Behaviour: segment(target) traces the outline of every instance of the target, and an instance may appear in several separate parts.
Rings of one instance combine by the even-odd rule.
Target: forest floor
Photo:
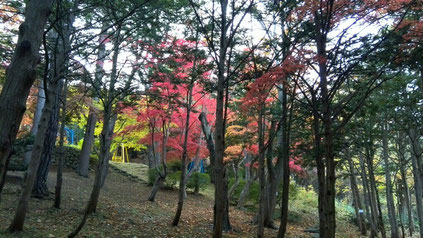
[[[190,193],[184,203],[182,217],[179,226],[175,227],[170,225],[177,207],[178,195],[177,190],[160,190],[154,203],[147,201],[151,188],[142,180],[145,176],[137,178],[127,175],[135,172],[128,171],[123,173],[115,169],[110,169],[105,185],[101,193],[97,211],[94,215],[90,216],[87,223],[77,237],[126,237],[130,238],[149,237],[211,237],[213,217],[213,200],[207,195],[202,194],[196,195]],[[52,209],[54,193],[47,199],[31,199],[29,211],[26,218],[25,231],[17,235],[4,232],[13,217],[21,189],[21,185],[23,178],[23,173],[14,172],[9,174],[0,205],[0,237],[65,237],[76,227],[80,220],[91,189],[95,173],[90,174],[89,178],[82,178],[72,171],[66,169],[64,176],[62,199],[62,209]],[[233,231],[224,233],[224,237],[256,237],[256,226],[251,224],[253,213],[230,208],[230,217]],[[306,217],[301,219],[301,223],[289,223],[287,237],[312,237],[303,230],[315,225],[317,217]],[[359,237],[355,227],[349,223],[338,224],[337,237]],[[56,178],[56,173],[54,167],[50,172],[48,185],[51,192],[53,192]],[[265,237],[276,237],[277,230],[265,229]]]

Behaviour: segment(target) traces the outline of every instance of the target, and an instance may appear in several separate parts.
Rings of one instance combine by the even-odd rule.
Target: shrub
[[[167,167],[169,172],[176,172],[181,170],[182,164],[180,160],[174,160],[172,161],[171,161],[167,163]]]
[[[10,160],[8,167],[8,171],[26,171],[28,167],[29,166],[25,164],[23,158],[12,157]]]
[[[165,185],[165,188],[171,189],[175,188],[176,184],[178,184],[180,180],[181,172],[182,171],[176,171],[178,172],[174,172],[168,173],[168,175],[166,177],[164,185]]]
[[[26,171],[28,166],[28,165],[24,163],[24,159],[23,158],[25,153],[28,148],[32,148],[32,146],[30,147],[28,146],[33,144],[35,139],[33,135],[29,134],[27,134],[22,137],[16,139],[13,149],[14,149],[14,154],[12,154],[8,167],[9,172],[10,171]]]
[[[260,191],[259,185],[257,181],[254,181],[250,186],[249,191],[246,197],[246,203],[249,203],[253,205],[257,205],[259,201],[259,189]],[[239,184],[236,188],[231,198],[231,200],[232,204],[236,204],[238,201],[240,197],[240,195],[244,187],[245,187],[246,181],[242,179],[240,179]],[[235,181],[234,177],[229,179],[228,189],[230,189],[234,183]]]
[[[210,180],[210,176],[207,174],[198,172],[194,172],[188,180],[187,183],[187,187],[194,190],[195,193],[198,193],[200,189],[203,190],[205,189]]]
[[[63,152],[61,153],[59,149],[59,147],[55,147],[53,151],[52,158],[52,163],[57,166],[57,162],[56,158],[61,157],[62,157],[63,162],[65,168],[76,169],[78,165],[81,152],[81,151],[77,146],[73,145],[67,145],[63,147]],[[94,165],[98,163],[98,158],[95,156],[91,155],[90,158],[90,165]]]
[[[148,183],[149,185],[153,185],[158,175],[158,172],[156,168],[151,168],[147,170],[148,174]]]
[[[180,171],[176,172],[172,172],[168,171],[168,173],[163,184],[165,188],[171,189],[175,187],[178,183],[180,179]],[[149,185],[153,185],[154,184],[156,179],[159,174],[156,168],[150,168],[152,169],[148,169],[148,183]],[[162,171],[162,167],[159,167],[159,170]]]

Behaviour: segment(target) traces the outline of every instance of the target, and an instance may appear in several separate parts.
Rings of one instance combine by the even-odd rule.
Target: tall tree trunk
[[[275,166],[273,166],[273,155],[274,157],[273,147],[272,143],[268,145],[266,156],[266,161],[267,173],[265,185],[265,198],[263,214],[263,223],[264,227],[272,228],[273,229],[277,229],[273,221],[273,215],[276,204],[276,196],[279,189],[280,179],[281,181],[282,162],[280,163],[276,162]],[[276,123],[272,122],[271,124],[270,131],[272,132],[276,130]]]
[[[80,175],[84,177],[88,177],[91,149],[94,142],[94,136],[95,126],[97,119],[97,117],[95,113],[93,108],[91,108],[88,116],[86,128],[84,138],[80,155],[78,165],[76,172]]]
[[[282,165],[282,171],[278,171],[278,165],[274,166],[276,167],[277,180],[279,176],[283,175],[282,186],[282,190],[281,213],[281,219],[278,234],[278,238],[284,238],[286,233],[288,218],[288,209],[289,195],[290,173],[289,163],[290,151],[290,134],[292,117],[293,105],[293,101],[294,97],[292,95],[290,114],[289,113],[290,118],[288,120],[288,95],[286,91],[280,90],[279,96],[282,100],[282,124],[280,133],[278,155],[278,162],[281,161]]]
[[[59,154],[63,154],[64,148],[65,127],[66,121],[66,104],[68,87],[67,84],[67,80],[66,80],[64,85],[64,89],[62,95],[62,103],[61,124],[60,129],[59,150]],[[55,158],[58,160],[57,167],[57,174],[56,178],[55,195],[54,203],[53,207],[60,209],[61,201],[61,194],[63,178],[62,176],[63,170],[63,160],[62,156],[57,157],[59,158]]]
[[[228,29],[227,22],[227,14],[228,0],[222,0],[220,3],[221,13],[220,17],[221,31],[219,36],[220,40],[218,67],[216,109],[215,134],[215,158],[214,162],[215,182],[215,194],[214,217],[213,238],[221,238],[223,229],[224,229],[225,205],[228,201],[227,192],[227,176],[223,158],[224,160],[225,142],[225,119],[224,110],[225,86],[228,79],[225,75],[228,66],[226,58],[226,54],[228,49],[228,42],[227,33]]]
[[[75,237],[83,227],[89,215],[95,212],[97,207],[100,191],[105,179],[103,173],[107,172],[110,149],[113,134],[114,122],[115,119],[113,111],[113,106],[115,103],[116,95],[115,88],[118,77],[117,66],[119,51],[119,46],[121,42],[121,32],[122,22],[117,24],[117,29],[114,36],[112,63],[112,67],[109,84],[104,86],[105,91],[107,91],[107,96],[103,100],[103,105],[104,109],[103,114],[103,127],[100,136],[100,146],[99,163],[96,172],[92,191],[86,208],[82,219],[78,227],[67,237]],[[94,85],[92,86],[96,87],[98,86]]]
[[[371,195],[372,193],[372,198],[374,202],[375,215],[377,218],[377,224],[382,236],[382,238],[386,238],[386,232],[383,221],[383,218],[381,206],[379,194],[377,189],[376,182],[374,174],[373,159],[374,153],[372,148],[367,148],[366,156],[367,158],[368,169],[370,185]]]
[[[370,237],[376,237],[378,232],[377,223],[377,212],[375,202],[373,198],[369,184],[366,170],[365,163],[363,156],[360,153],[360,164],[362,172],[362,176],[361,174],[362,179],[364,195],[365,200],[366,204],[366,211],[368,222],[370,223],[371,227]]]
[[[409,233],[411,237],[412,236],[414,232],[414,220],[411,205],[411,201],[410,190],[407,181],[405,166],[407,162],[407,161],[404,156],[405,151],[404,149],[404,145],[402,139],[404,135],[403,133],[399,133],[398,139],[397,144],[398,142],[398,156],[400,159],[399,165],[400,169],[401,179],[402,186],[404,191],[403,192],[407,213]]]
[[[32,192],[32,196],[39,198],[44,198],[49,196],[49,191],[47,185],[47,180],[52,158],[52,154],[55,147],[57,135],[59,119],[59,108],[60,110],[59,102],[63,84],[63,80],[60,80],[57,90],[54,95],[52,111],[50,116],[48,124],[48,128],[45,136],[43,150],[40,161],[40,165],[39,165],[36,178]]]
[[[45,93],[43,81],[41,78],[38,88],[36,109],[34,113],[33,124],[31,130],[31,134],[35,137],[38,130],[38,128],[40,120],[42,113],[42,109],[44,108],[45,102]],[[24,162],[27,166],[29,164],[31,157],[32,149],[33,145],[28,145],[24,154]]]
[[[35,136],[37,134],[38,128],[38,127],[42,113],[42,109],[44,108],[45,102],[45,94],[44,85],[42,80],[40,80],[38,87],[37,101],[36,108],[34,113],[33,124],[31,130],[31,134]]]
[[[403,190],[401,181],[397,181],[396,185],[397,187],[397,195],[398,199],[397,200],[397,204],[399,220],[399,225],[401,230],[402,236],[400,236],[404,238],[406,235],[404,224],[404,218],[405,214],[404,210],[405,206]]]
[[[354,167],[352,159],[348,147],[346,150],[347,157],[350,173],[350,177],[352,193],[356,215],[357,223],[359,227],[360,231],[362,235],[366,235],[367,232],[366,227],[364,215],[358,187],[357,184],[356,176]]]
[[[10,158],[10,154],[24,113],[26,109],[26,101],[31,87],[36,77],[36,69],[41,59],[39,51],[42,41],[44,28],[53,2],[53,0],[34,0],[27,3],[25,11],[25,21],[20,25],[19,29],[18,40],[12,60],[6,71],[6,79],[0,97],[0,178],[4,177],[3,175],[7,170],[6,164]]]
[[[387,202],[389,220],[390,222],[391,238],[399,238],[398,226],[394,201],[392,189],[391,171],[390,170],[389,164],[388,131],[387,125],[386,121],[382,127],[383,131],[383,137],[382,141],[383,147],[383,157],[385,165],[386,196]]]
[[[43,114],[41,119],[32,154],[30,163],[28,169],[26,178],[16,211],[14,218],[7,231],[13,232],[22,231],[24,223],[30,197],[39,165],[40,160],[43,149],[44,140],[47,132],[49,119],[52,112],[54,92],[56,91],[58,86],[57,81],[51,83],[48,90],[49,96],[47,101],[43,110]]]
[[[100,148],[99,163],[96,172],[92,191],[83,216],[82,220],[78,226],[68,237],[75,237],[79,232],[85,224],[86,221],[89,215],[95,212],[97,207],[99,197],[101,188],[101,181],[104,173],[107,167],[108,162],[107,158],[110,148],[113,131],[110,130],[111,128],[110,124],[112,120],[112,115],[111,107],[105,108],[103,116],[104,118],[102,131],[100,135]]]
[[[214,137],[210,126],[208,122],[207,123],[206,115],[203,111],[199,116],[199,119],[201,123],[202,130],[205,136],[207,147],[209,151],[210,165],[210,173],[211,183],[214,183],[215,179],[214,170],[214,166],[215,156],[216,158],[215,152]]]
[[[418,135],[415,129],[410,129],[409,134],[411,149],[411,159],[413,171],[414,183],[414,187],[416,199],[417,213],[419,224],[419,233],[422,238],[423,236],[423,201],[422,196],[423,198],[423,193],[422,189],[423,183],[420,170],[419,169],[418,165],[419,161],[421,158],[421,151],[419,147],[418,140]]]
[[[109,147],[107,151],[105,157],[106,155],[105,162],[105,166],[101,168],[104,170],[101,172],[101,176],[100,187],[102,188],[104,185],[108,172],[109,166],[109,162],[111,158],[112,155],[110,151],[111,140],[112,140],[110,137],[110,144],[108,145]],[[115,114],[111,117],[109,125],[109,132],[111,135],[112,136],[114,131],[116,120],[117,122],[117,114]]]
[[[179,222],[182,212],[183,204],[185,196],[186,188],[186,169],[188,138],[189,133],[190,117],[192,101],[192,97],[193,81],[191,81],[188,91],[187,100],[186,113],[184,133],[184,140],[182,149],[183,149],[182,153],[181,170],[181,175],[179,184],[178,203],[177,210],[175,214],[175,216],[172,223],[173,226],[177,226]],[[194,68],[196,63],[194,60]]]
[[[257,236],[259,238],[264,237],[264,212],[265,204],[267,201],[266,197],[266,192],[265,188],[266,188],[265,165],[265,156],[264,133],[264,105],[260,105],[260,109],[258,119],[258,131],[259,153],[258,157],[259,167],[258,172],[260,192],[259,197],[258,221]]]
[[[166,155],[167,151],[168,129],[168,125],[167,127],[164,119],[163,121],[162,128],[163,134],[162,147],[162,151],[161,160],[162,158],[163,173],[162,173],[159,168],[156,164],[156,169],[158,173],[158,176],[157,176],[148,200],[149,201],[154,202],[158,190],[162,184],[164,182],[167,175],[167,170]],[[153,152],[153,156],[156,157],[156,153],[155,150],[156,146],[156,142],[154,140],[154,135],[153,133],[152,139],[152,143],[153,147],[152,146]],[[150,129],[154,132],[154,127]]]

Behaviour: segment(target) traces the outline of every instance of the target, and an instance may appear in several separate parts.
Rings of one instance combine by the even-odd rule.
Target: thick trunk
[[[39,165],[47,130],[48,130],[48,124],[54,102],[52,100],[54,97],[54,93],[57,89],[57,82],[52,82],[49,87],[49,100],[47,100],[45,106],[43,110],[43,114],[40,122],[39,129],[35,141],[30,163],[28,169],[26,178],[16,211],[14,218],[8,229],[11,232],[22,231],[28,206],[29,201]]]
[[[215,176],[214,174],[215,182],[215,199],[213,237],[216,238],[221,238],[224,227],[225,207],[225,199],[227,203],[227,179],[225,171],[224,159],[225,143],[225,126],[224,103],[225,94],[224,94],[227,77],[225,75],[228,66],[226,59],[226,55],[228,47],[227,30],[228,30],[227,21],[227,14],[228,0],[223,0],[220,2],[221,8],[221,22],[220,43],[218,67],[216,106],[215,135],[215,153],[214,168]]]
[[[34,0],[27,3],[25,11],[25,21],[20,25],[19,30],[18,40],[12,60],[6,71],[6,79],[0,97],[0,178],[3,177],[3,173],[7,172],[6,161],[10,158],[10,154],[24,113],[26,109],[26,101],[31,87],[36,77],[36,68],[41,59],[39,52],[43,35],[44,27],[52,5],[53,0]]]
[[[115,114],[111,117],[110,121],[109,126],[110,139],[107,151],[105,157],[106,155],[105,162],[106,160],[105,165],[102,172],[100,184],[101,188],[103,187],[108,173],[109,166],[109,162],[110,160],[112,155],[110,151],[111,140],[112,140],[111,136],[113,135],[114,130],[117,119],[117,114]]]
[[[273,148],[272,144],[269,144],[266,154],[267,180],[265,183],[265,196],[263,220],[263,225],[268,228],[277,229],[273,221],[273,216],[274,210],[276,206],[276,198],[281,178],[281,163],[277,163],[273,167]],[[270,131],[274,131],[276,129],[275,126],[276,123],[272,123]]]
[[[319,117],[320,117],[317,110],[318,106],[318,103],[315,95],[313,93],[312,97],[313,105],[313,129],[314,149],[313,147],[314,153],[314,157],[316,162],[317,168],[318,193],[318,202],[319,224],[319,236],[324,237],[326,226],[325,228],[326,221],[324,212],[326,208],[325,177],[325,165],[321,153],[322,148],[321,147],[321,142],[322,138],[321,137]]]
[[[0,189],[0,202],[1,200],[1,196],[5,183],[7,174],[7,170],[9,162],[10,162],[10,158],[9,157],[6,161],[6,163],[4,167],[6,169],[2,174],[1,172]],[[12,156],[12,154],[8,155],[11,156]]]
[[[389,161],[388,140],[388,130],[386,122],[383,128],[383,138],[382,142],[383,146],[383,157],[385,165],[386,196],[387,202],[389,221],[390,222],[391,238],[399,238],[399,234],[398,229],[396,213],[393,195],[392,188],[391,172],[389,166]]]
[[[52,154],[55,146],[58,128],[59,118],[59,99],[62,90],[63,80],[60,80],[59,85],[56,92],[55,91],[54,103],[50,117],[46,134],[44,141],[43,151],[41,157],[34,186],[32,192],[32,196],[39,198],[44,198],[49,196],[49,193],[47,185],[47,180],[52,158]]]
[[[349,153],[349,150],[347,149],[347,158],[349,166],[350,173],[350,177],[352,193],[354,204],[356,215],[357,223],[361,232],[362,235],[366,235],[367,231],[366,226],[363,209],[360,196],[354,167],[352,159]]]
[[[89,166],[91,150],[92,146],[94,142],[94,136],[95,126],[97,119],[97,117],[94,111],[94,109],[90,109],[90,110],[87,122],[85,134],[80,156],[78,165],[77,170],[76,172],[80,175],[84,177],[88,177]]]
[[[278,181],[278,177],[282,175],[283,176],[281,210],[281,219],[278,234],[278,238],[282,238],[285,237],[286,229],[287,229],[288,215],[289,190],[290,178],[289,160],[290,152],[290,140],[291,118],[288,121],[288,97],[287,93],[281,90],[280,92],[280,96],[282,103],[282,129],[280,133],[279,145],[278,162],[281,160],[282,166],[282,171],[278,171],[280,165],[276,164],[275,168],[276,172],[276,181]],[[290,118],[292,117],[293,104],[291,104]],[[291,98],[294,99],[294,97]],[[276,186],[279,187],[279,185]]]

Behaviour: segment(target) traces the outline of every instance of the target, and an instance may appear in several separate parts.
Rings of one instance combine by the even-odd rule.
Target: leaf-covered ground
[[[128,177],[126,173],[121,173],[114,169],[110,169],[106,183],[101,193],[100,200],[96,214],[91,216],[78,237],[207,237],[211,237],[213,210],[213,201],[209,196],[189,194],[184,204],[181,222],[177,228],[170,225],[177,205],[177,191],[167,190],[160,190],[154,203],[146,201],[151,187],[141,180]],[[89,178],[83,178],[77,175],[72,171],[65,171],[62,204],[62,209],[59,210],[52,208],[54,194],[47,200],[31,199],[30,208],[25,225],[25,231],[17,235],[4,232],[12,219],[19,195],[23,173],[10,173],[0,205],[0,237],[65,237],[79,222],[92,185],[94,174],[91,174]],[[255,237],[255,226],[251,224],[252,214],[231,207],[230,214],[231,222],[234,230],[225,234],[225,237]],[[316,219],[308,218],[302,220],[301,224],[289,223],[287,237],[311,237],[303,230],[313,225]],[[339,237],[358,237],[353,226],[347,225],[339,229]],[[50,191],[54,191],[56,172],[51,170],[49,177],[49,185]],[[278,231],[266,229],[266,237],[275,237]],[[133,169],[130,173],[135,173],[138,171]]]

